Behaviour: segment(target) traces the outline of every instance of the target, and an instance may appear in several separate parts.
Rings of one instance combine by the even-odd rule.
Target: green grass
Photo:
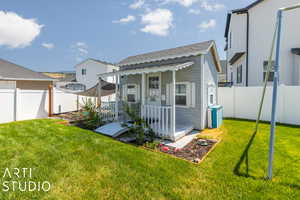
[[[17,122],[0,125],[0,182],[5,181],[2,177],[5,168],[25,167],[34,168],[33,177],[34,181],[50,181],[52,185],[50,192],[2,192],[2,183],[0,187],[0,199],[83,199],[232,199],[300,199],[300,128],[296,127],[280,125],[277,129],[274,168],[274,178],[273,182],[264,180],[266,174],[268,153],[268,144],[269,124],[262,124],[259,132],[254,139],[248,153],[248,172],[244,161],[237,167],[240,159],[252,135],[254,123],[246,121],[225,120],[224,125],[226,129],[222,141],[216,148],[199,166],[164,154],[150,151],[118,142],[107,137],[75,127],[68,127],[63,125],[55,124],[56,120],[34,120],[32,121]],[[29,181],[26,178],[18,181]]]

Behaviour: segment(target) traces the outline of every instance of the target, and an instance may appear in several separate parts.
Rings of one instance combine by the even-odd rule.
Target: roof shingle
[[[177,58],[184,57],[194,56],[205,53],[209,50],[214,41],[210,41],[202,42],[184,46],[158,51],[128,57],[118,63],[118,66],[121,66],[132,65],[151,62]]]
[[[54,80],[49,77],[38,72],[33,71],[24,67],[18,65],[2,59],[0,59],[0,81],[1,79],[4,80]]]

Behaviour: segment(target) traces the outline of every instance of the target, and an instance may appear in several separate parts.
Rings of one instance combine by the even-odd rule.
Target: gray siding
[[[213,57],[211,53],[208,53],[202,57],[203,63],[203,75],[204,79],[203,92],[203,110],[204,110],[203,114],[203,118],[202,125],[203,123],[203,128],[207,127],[207,117],[208,99],[208,85],[209,83],[213,83],[215,85],[216,89],[216,91],[215,98],[218,99],[217,96],[218,75],[213,59]]]

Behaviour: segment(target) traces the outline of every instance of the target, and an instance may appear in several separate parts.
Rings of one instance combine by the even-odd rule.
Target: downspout
[[[249,72],[248,74],[249,66],[249,13],[248,11],[246,12],[247,18],[247,33],[245,34],[247,34],[246,38],[247,36],[246,43],[246,53],[247,51],[246,58],[246,87],[248,87],[248,76]]]

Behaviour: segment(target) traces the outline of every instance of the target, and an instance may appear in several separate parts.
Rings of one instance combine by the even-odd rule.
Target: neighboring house
[[[214,40],[185,46],[134,56],[126,58],[119,63],[120,71],[103,74],[98,75],[102,78],[114,76],[120,77],[120,96],[121,100],[130,104],[134,104],[141,105],[140,110],[141,115],[151,126],[157,135],[173,140],[176,140],[188,133],[193,129],[204,129],[207,125],[207,112],[208,106],[217,104],[218,73],[222,70]],[[119,114],[114,116],[120,120],[122,111],[118,112],[119,106],[117,105],[114,110]]]
[[[222,60],[220,61],[221,65],[222,71],[218,73],[218,75],[219,87],[220,85],[222,86],[226,85],[228,83],[227,78],[227,62],[226,60]]]
[[[238,86],[258,86],[263,84],[264,78],[266,71],[267,62],[270,52],[272,39],[275,26],[277,10],[283,7],[299,4],[299,0],[259,0],[244,8],[233,10],[227,15],[227,23],[225,32],[225,36],[227,43],[226,47],[228,67],[227,73],[228,81]],[[280,54],[281,58],[280,67],[280,84],[291,85],[300,85],[300,33],[299,24],[300,14],[299,10],[296,10],[283,13],[283,21],[281,46],[282,46]],[[274,73],[272,71],[269,78],[270,83],[273,79]]]
[[[16,89],[16,88],[24,90],[47,90],[49,86],[49,85],[53,85],[53,81],[55,80],[51,78],[42,74],[43,73],[36,72],[21,66],[2,59],[0,59],[0,89]]]
[[[54,85],[56,88],[66,90],[64,91],[75,92],[84,91],[86,86],[81,83],[76,82],[76,72],[70,71],[64,71],[62,72],[44,72],[42,73],[48,76],[57,80]]]
[[[97,74],[107,73],[110,72],[117,71],[118,67],[110,63],[90,58],[88,58],[75,66],[76,70],[76,78],[77,82],[82,84],[85,85],[85,89],[87,90],[93,87],[98,83],[98,79]],[[115,99],[115,94],[114,94],[102,98],[102,101],[114,101]],[[111,83],[115,83],[115,77],[109,77],[104,79],[106,81]]]

